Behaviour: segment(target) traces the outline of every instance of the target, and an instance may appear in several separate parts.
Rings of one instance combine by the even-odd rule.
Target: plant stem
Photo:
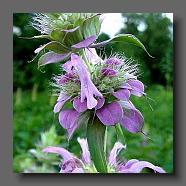
[[[122,129],[120,125],[121,124],[117,124],[116,123],[115,128],[117,135],[117,140],[123,142],[121,143],[126,144],[126,140]]]
[[[105,157],[107,154],[106,155],[107,152],[107,139],[108,133],[108,129],[107,126],[105,130],[104,143],[104,147]]]
[[[96,170],[100,173],[107,173],[107,166],[106,157],[104,151],[104,141],[105,131],[106,127],[96,118],[92,121],[93,118],[90,118],[90,123],[88,123],[87,128],[87,138],[89,149],[94,166],[95,164]]]

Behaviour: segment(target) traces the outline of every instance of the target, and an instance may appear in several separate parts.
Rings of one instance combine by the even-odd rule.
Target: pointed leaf
[[[73,45],[80,42],[84,39],[82,33],[80,29],[77,29],[73,32],[65,32],[64,30],[65,36],[63,41],[65,44],[65,45],[69,47],[69,48]]]
[[[93,44],[90,46],[94,48],[101,47],[102,47],[108,44],[110,44],[116,42],[123,42],[135,45],[143,49],[149,56],[153,58],[154,57],[150,55],[143,44],[142,44],[140,40],[133,35],[131,34],[120,34],[118,35],[117,35],[114,37],[108,40],[104,41],[100,43],[94,44]]]
[[[60,42],[54,41],[52,41],[40,47],[35,50],[35,53],[38,53],[44,49],[47,49],[53,51],[53,52],[62,54],[67,53],[70,51],[67,47],[66,49],[66,46],[62,45]]]

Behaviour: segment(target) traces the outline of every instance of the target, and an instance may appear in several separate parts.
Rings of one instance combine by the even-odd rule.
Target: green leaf
[[[94,35],[98,35],[100,31],[101,25],[101,21],[100,23],[99,16],[97,15],[95,15],[85,20],[82,25],[81,28],[84,38],[90,37],[90,36]]]
[[[107,171],[107,166],[106,159],[104,151],[104,136],[106,127],[99,121],[97,117],[93,120],[93,117],[91,117],[88,124],[87,129],[87,137],[89,149],[91,156],[91,157],[98,172],[102,173],[106,173]]]
[[[108,40],[104,41],[103,42],[91,45],[92,48],[102,47],[108,44],[114,43],[117,42],[123,42],[135,45],[143,49],[150,57],[154,58],[154,57],[150,55],[148,51],[147,51],[145,47],[138,38],[137,39],[134,35],[130,34],[120,34]]]
[[[70,47],[75,44],[78,43],[84,39],[82,33],[80,29],[79,28],[73,32],[70,32],[66,33],[65,37],[64,42],[68,47]],[[70,29],[72,28],[67,28]]]
[[[70,51],[67,47],[63,45],[59,42],[55,41],[52,41],[40,47],[35,50],[35,53],[38,53],[43,50],[46,49],[50,50],[56,53],[62,54],[67,53]]]
[[[50,34],[51,39],[52,39],[56,41],[60,41],[58,42],[63,43],[63,38],[64,40],[65,33],[60,30],[61,29],[57,29],[53,30]]]

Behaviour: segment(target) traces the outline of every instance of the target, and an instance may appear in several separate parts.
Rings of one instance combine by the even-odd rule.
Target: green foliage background
[[[104,49],[98,50],[98,53],[104,57],[112,55],[114,53],[123,53],[128,57],[134,59],[139,65],[141,74],[138,78],[146,84],[146,91],[150,99],[132,97],[133,102],[136,106],[143,114],[145,119],[144,130],[148,137],[142,134],[131,134],[126,131],[124,131],[126,137],[128,149],[120,154],[120,159],[129,159],[134,158],[149,161],[162,167],[168,172],[173,172],[173,93],[172,89],[173,83],[173,42],[172,23],[168,18],[159,13],[141,14],[129,14],[123,13],[124,21],[123,27],[119,33],[129,33],[133,34],[140,39],[150,53],[154,58],[149,58],[144,51],[136,47],[122,43],[109,45]],[[80,148],[76,140],[78,136],[82,136],[83,131],[79,130],[75,133],[72,141],[68,143],[66,137],[65,130],[61,128],[58,122],[58,116],[53,114],[53,107],[57,98],[51,96],[49,81],[53,73],[58,74],[59,70],[58,65],[50,65],[46,66],[43,73],[37,69],[37,62],[26,63],[34,57],[34,50],[40,45],[46,42],[45,40],[27,40],[19,38],[19,36],[29,36],[38,35],[37,31],[32,28],[29,23],[31,20],[31,14],[14,14],[14,20],[13,24],[18,31],[13,34],[14,54],[13,70],[14,80],[14,98],[13,102],[14,106],[13,138],[14,146],[13,157],[14,155],[13,168],[14,172],[58,172],[58,165],[60,158],[54,155],[44,156],[42,149],[49,145],[61,146],[69,149],[77,155],[80,155]],[[109,133],[108,142],[108,152],[112,147],[116,139],[116,135],[114,129],[110,128],[108,132]],[[110,37],[104,33],[99,36],[98,40],[102,41]],[[153,112],[150,108],[149,103],[153,106]],[[141,24],[144,28],[142,32],[140,29]]]

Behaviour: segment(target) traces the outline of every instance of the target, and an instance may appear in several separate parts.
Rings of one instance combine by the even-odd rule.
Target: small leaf
[[[69,48],[70,47],[75,44],[78,43],[84,39],[81,31],[78,26],[78,30],[77,28],[74,32],[67,32],[63,31],[65,32],[65,36],[64,40],[65,46],[66,44]]]
[[[155,58],[149,54],[145,47],[138,38],[137,39],[134,35],[130,34],[120,34],[116,36],[115,37],[108,40],[104,41],[100,43],[94,44],[93,44],[89,47],[95,48],[102,47],[108,44],[110,44],[116,42],[123,42],[135,45],[143,49],[150,57]]]
[[[87,129],[87,137],[89,149],[91,156],[91,157],[98,172],[102,173],[106,173],[107,171],[107,166],[106,159],[104,151],[104,139],[105,131],[106,127],[101,123],[97,117],[93,120],[93,117],[91,117],[88,124]]]
[[[57,54],[53,52],[48,52],[46,53],[39,58],[38,62],[38,66],[43,66],[48,64],[55,63],[62,61],[65,61],[69,59],[70,57],[70,53],[66,54]]]
[[[65,34],[65,33],[60,30],[60,29],[57,29],[53,30],[50,34],[51,39],[52,39],[56,41],[62,42],[64,38]]]
[[[70,50],[65,46],[59,42],[55,41],[51,41],[53,42],[50,42],[40,47],[35,50],[35,53],[38,53],[44,49],[47,49],[53,51],[53,52],[61,54],[68,53]]]

